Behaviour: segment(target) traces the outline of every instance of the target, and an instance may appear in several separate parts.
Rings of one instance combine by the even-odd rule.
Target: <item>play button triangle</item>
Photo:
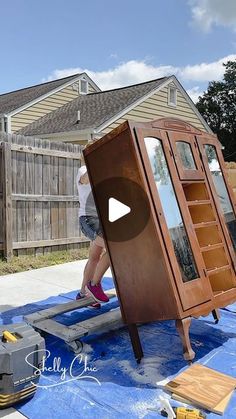
[[[131,208],[118,200],[114,198],[109,198],[108,207],[108,218],[110,222],[113,222],[123,217],[127,214],[131,212]]]

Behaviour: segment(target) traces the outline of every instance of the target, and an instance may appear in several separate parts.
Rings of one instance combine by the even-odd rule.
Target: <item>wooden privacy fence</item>
[[[76,175],[81,163],[81,146],[77,145],[55,142],[22,136],[8,135],[0,133],[0,160],[1,164],[0,195],[0,248],[5,258],[9,260],[13,254],[19,255],[26,254],[38,254],[60,249],[80,247],[83,243],[87,244],[88,240],[81,236],[78,220],[78,211],[79,205],[76,182]]]

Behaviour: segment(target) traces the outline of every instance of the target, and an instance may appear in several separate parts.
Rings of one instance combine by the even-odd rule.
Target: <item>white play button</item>
[[[113,222],[121,218],[127,214],[131,212],[131,208],[114,198],[109,198],[108,211],[108,218],[110,222]]]

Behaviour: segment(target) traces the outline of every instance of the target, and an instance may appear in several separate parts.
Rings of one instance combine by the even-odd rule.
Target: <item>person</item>
[[[84,271],[83,280],[80,292],[77,293],[76,299],[78,300],[87,296],[90,296],[97,302],[91,306],[96,308],[100,308],[100,303],[104,303],[109,301],[109,299],[102,289],[101,281],[104,274],[109,267],[110,263],[108,255],[106,251],[99,219],[96,209],[92,194],[91,186],[89,180],[86,167],[84,164],[78,169],[77,180],[76,178],[80,204],[79,211],[79,222],[82,233],[91,240],[88,259]]]

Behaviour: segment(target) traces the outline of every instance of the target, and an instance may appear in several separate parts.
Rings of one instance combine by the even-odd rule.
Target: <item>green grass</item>
[[[84,259],[88,257],[88,248],[83,248],[79,249],[73,249],[69,250],[57,251],[36,256],[32,255],[18,256],[20,257],[14,256],[10,263],[0,259],[0,275],[5,275],[13,273],[25,271],[33,269],[41,268],[73,261]]]

